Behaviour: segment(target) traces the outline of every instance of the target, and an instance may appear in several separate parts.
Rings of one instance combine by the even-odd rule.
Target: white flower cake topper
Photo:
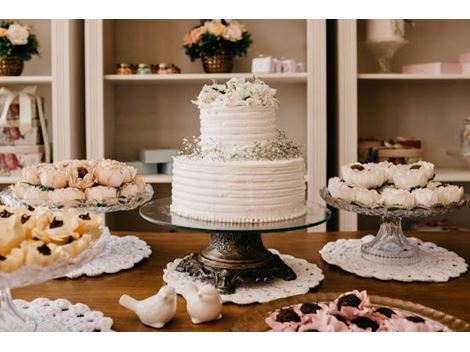
[[[216,105],[225,106],[261,106],[277,108],[279,102],[275,97],[276,91],[261,80],[257,78],[251,81],[241,77],[235,77],[223,84],[214,83],[210,85],[204,85],[196,101],[192,101],[201,109]]]

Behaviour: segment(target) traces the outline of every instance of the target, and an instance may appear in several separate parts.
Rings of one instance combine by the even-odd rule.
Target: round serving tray
[[[312,293],[273,301],[269,303],[254,307],[237,320],[232,327],[232,331],[237,332],[265,332],[269,330],[268,326],[265,322],[265,318],[274,310],[304,302],[324,302],[331,301],[337,298],[341,293],[328,292],[324,293]],[[450,330],[459,332],[470,331],[470,324],[464,321],[447,314],[422,305],[407,301],[380,296],[370,295],[369,297],[372,305],[383,306],[394,308],[421,316],[428,319],[442,324],[448,327]]]

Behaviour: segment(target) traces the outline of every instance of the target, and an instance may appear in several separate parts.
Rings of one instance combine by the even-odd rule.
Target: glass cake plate
[[[132,210],[148,202],[153,196],[154,192],[152,186],[146,183],[144,192],[134,195],[132,198],[125,202],[121,202],[118,197],[117,204],[112,205],[100,204],[94,204],[83,202],[72,207],[82,212],[105,213],[120,211],[125,211]],[[10,206],[15,207],[31,205],[32,206],[42,206],[47,207],[53,210],[56,210],[64,208],[64,204],[60,204],[49,201],[28,201],[15,197],[11,188],[9,187],[0,193],[0,197],[4,204]]]
[[[24,266],[14,272],[8,273],[0,272],[0,331],[35,331],[37,326],[36,322],[31,318],[23,316],[17,309],[12,300],[10,289],[28,286],[48,281],[52,279],[62,277],[68,273],[79,268],[93,260],[105,247],[110,235],[109,229],[104,226],[101,236],[92,243],[90,247],[82,252],[77,256],[73,258],[67,258],[61,259],[47,266]]]
[[[381,264],[402,265],[410,265],[418,263],[421,259],[421,255],[419,247],[409,241],[403,232],[402,225],[402,218],[423,218],[443,215],[470,204],[470,194],[465,194],[461,201],[444,206],[438,206],[430,208],[421,208],[417,207],[412,209],[386,208],[382,207],[373,209],[364,207],[341,199],[332,197],[326,187],[320,190],[320,197],[329,205],[339,209],[370,216],[379,216],[381,219],[381,224],[377,234],[373,240],[362,245],[361,250],[361,256],[368,261]]]
[[[294,280],[296,275],[279,257],[265,248],[262,242],[261,233],[284,232],[304,229],[322,224],[330,219],[331,213],[326,207],[313,203],[307,202],[307,213],[303,216],[290,220],[274,222],[243,224],[212,222],[187,218],[170,213],[171,198],[154,200],[141,207],[140,214],[143,218],[150,222],[175,229],[206,232],[211,233],[211,238],[207,247],[198,253],[192,253],[184,258],[177,267],[178,271],[185,272],[203,281],[207,281],[219,289],[223,293],[233,293],[240,284],[252,282],[262,282],[277,278],[281,278],[285,280]]]

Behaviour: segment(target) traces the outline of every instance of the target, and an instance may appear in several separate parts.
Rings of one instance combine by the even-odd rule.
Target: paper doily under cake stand
[[[112,235],[102,252],[93,260],[84,266],[73,271],[64,276],[71,279],[81,277],[82,275],[91,276],[98,276],[104,274],[112,274],[124,270],[132,268],[133,266],[151,255],[152,251],[146,242],[135,236],[125,236],[121,237]]]
[[[332,242],[327,243],[320,251],[321,256],[327,263],[338,266],[344,270],[362,277],[384,280],[392,280],[408,282],[420,281],[421,282],[447,282],[450,278],[454,278],[459,276],[467,271],[468,267],[465,260],[452,251],[442,248],[431,242],[426,242],[414,237],[409,237],[408,240],[421,249],[421,260],[417,263],[406,265],[392,265],[388,264],[372,263],[361,256],[361,246],[365,243],[369,242],[375,237],[372,235],[368,235],[358,239],[342,239]]]
[[[307,293],[309,289],[318,286],[324,278],[322,271],[317,265],[310,263],[303,259],[297,258],[290,255],[280,254],[277,250],[269,249],[273,253],[279,255],[282,260],[294,271],[297,276],[295,280],[289,281],[278,279],[262,283],[245,284],[238,287],[235,293],[221,295],[222,300],[225,304],[229,302],[241,305],[245,305],[255,303],[266,303],[278,299]],[[164,271],[163,280],[169,285],[175,288],[177,293],[181,294],[184,286],[188,281],[193,283],[197,286],[208,284],[190,276],[184,272],[176,271],[176,267],[182,259],[180,258],[168,263]]]
[[[46,298],[38,298],[30,302],[19,299],[13,301],[19,311],[25,315],[35,320],[37,324],[37,332],[110,332],[114,321],[108,317],[104,317],[103,312],[91,310],[87,305],[81,303],[73,304],[67,300],[63,299],[50,300]]]

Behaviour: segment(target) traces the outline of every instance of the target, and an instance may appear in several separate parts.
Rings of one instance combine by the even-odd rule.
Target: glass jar
[[[152,74],[152,70],[150,65],[148,64],[140,63],[138,65],[136,73],[139,74]]]
[[[173,64],[161,63],[157,65],[156,64],[154,71],[157,71],[154,73],[163,74],[174,74],[179,73],[181,72],[179,68],[175,65]]]
[[[119,63],[118,65],[117,63],[116,74],[126,75],[127,74],[134,74],[134,71],[131,64],[125,63]]]
[[[464,156],[470,156],[470,117],[468,117],[464,120],[464,124],[463,127],[461,131],[461,154]]]

